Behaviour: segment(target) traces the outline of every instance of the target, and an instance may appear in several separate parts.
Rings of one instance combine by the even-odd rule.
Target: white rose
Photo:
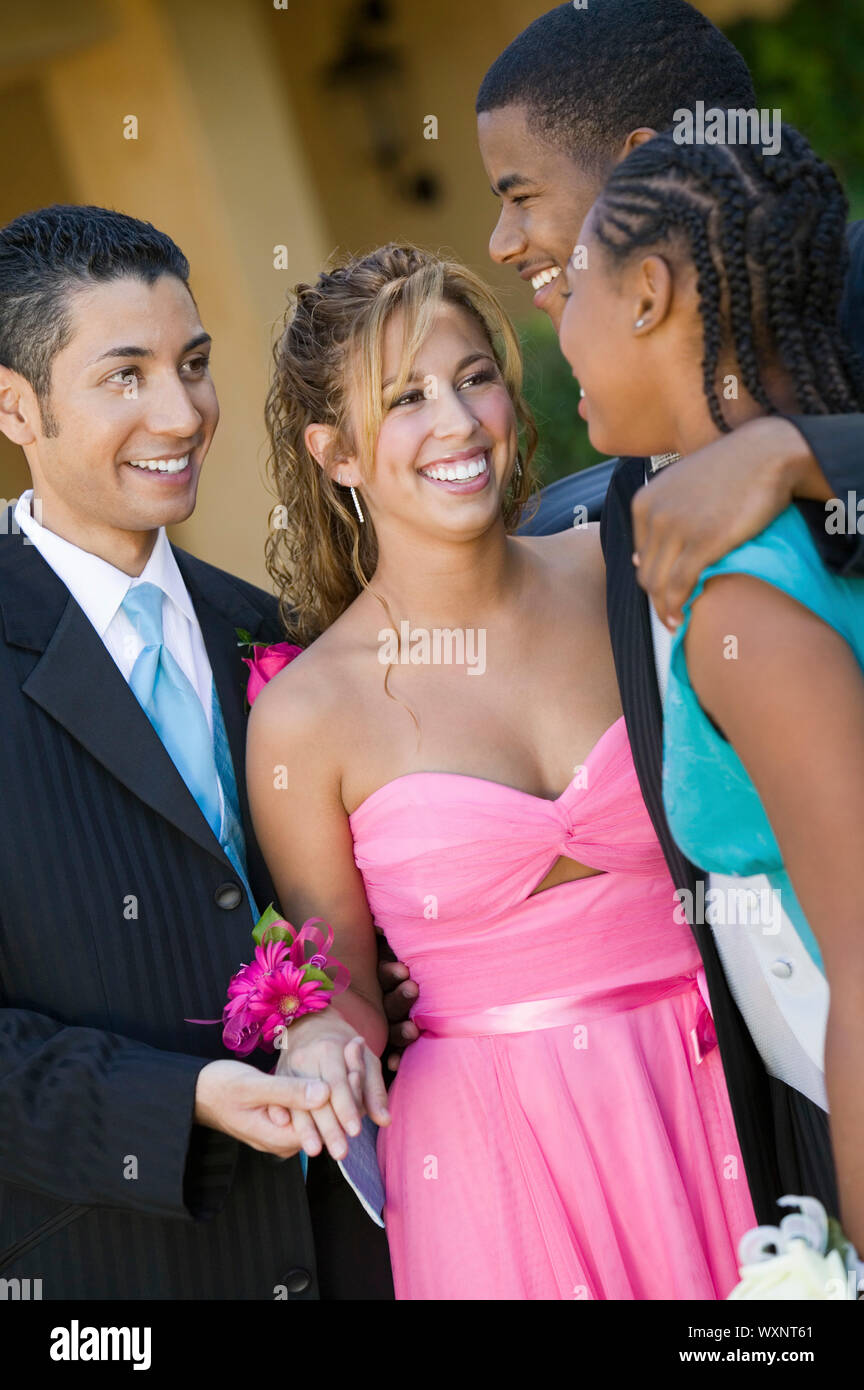
[[[741,1282],[728,1294],[728,1300],[763,1301],[827,1300],[832,1301],[854,1299],[844,1262],[836,1249],[824,1255],[813,1249],[802,1239],[792,1239],[784,1252],[754,1263],[740,1266]]]

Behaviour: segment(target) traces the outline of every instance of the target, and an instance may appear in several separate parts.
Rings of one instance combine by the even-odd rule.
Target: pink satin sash
[[[510,1034],[582,1023],[634,1009],[692,990],[696,991],[699,1002],[699,1020],[690,1033],[697,1064],[716,1044],[716,1035],[702,984],[697,974],[680,975],[666,979],[639,983],[593,995],[573,995],[521,1001],[470,1013],[449,1014],[416,1013],[411,1016],[424,1037],[445,1038]]]

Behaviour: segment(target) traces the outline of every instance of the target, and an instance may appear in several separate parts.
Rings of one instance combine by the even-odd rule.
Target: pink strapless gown
[[[356,856],[376,923],[420,987],[413,1017],[423,1032],[405,1052],[390,1092],[391,1126],[379,1132],[378,1151],[386,1192],[385,1218],[397,1299],[718,1299],[737,1283],[736,1243],[755,1221],[712,1024],[701,991],[701,963],[690,929],[674,920],[674,888],[639,789],[622,718],[604,734],[561,797],[552,801],[469,775],[429,772],[408,773],[377,790],[350,816]],[[606,872],[529,896],[561,854]]]

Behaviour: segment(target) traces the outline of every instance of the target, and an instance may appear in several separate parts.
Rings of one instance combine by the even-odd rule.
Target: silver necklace
[[[649,471],[652,475],[669,464],[680,459],[681,455],[673,451],[650,456],[650,467]]]

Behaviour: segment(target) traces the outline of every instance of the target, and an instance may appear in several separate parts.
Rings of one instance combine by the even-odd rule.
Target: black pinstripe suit
[[[0,808],[0,1277],[42,1278],[43,1298],[249,1299],[392,1296],[384,1236],[366,1217],[327,1157],[311,1161],[308,1199],[297,1157],[281,1163],[192,1121],[196,1076],[206,1061],[224,1054],[220,1028],[189,1025],[183,1019],[217,1016],[228,979],[250,952],[251,914],[233,869],[95,629],[36,549],[13,531],[9,511],[0,540],[0,713],[3,722]],[[244,773],[246,671],[237,652],[236,626],[267,642],[281,639],[274,598],[182,552],[175,551],[207,647],[237,773],[253,893],[262,906],[275,896],[250,827]],[[316,1265],[313,1220],[328,1253]],[[265,1069],[273,1062],[260,1052],[252,1058]]]

